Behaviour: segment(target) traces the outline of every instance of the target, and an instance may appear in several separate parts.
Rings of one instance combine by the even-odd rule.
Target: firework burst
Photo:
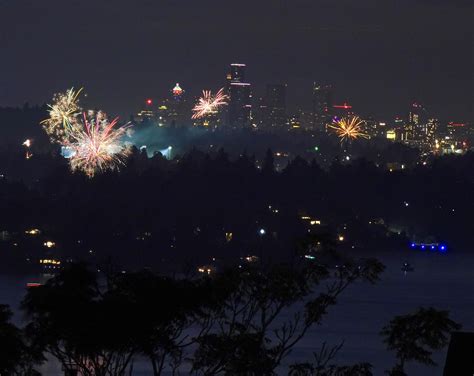
[[[82,88],[76,91],[72,88],[63,93],[58,93],[53,96],[53,104],[49,104],[49,118],[42,121],[41,124],[52,141],[62,143],[73,136],[70,135],[75,132],[80,125],[78,121],[78,118],[82,110],[79,104],[79,96],[83,90]]]
[[[123,147],[120,140],[127,130],[130,124],[114,128],[118,122],[118,118],[109,121],[98,114],[92,120],[88,120],[84,113],[81,128],[70,134],[74,140],[65,143],[65,146],[71,150],[70,165],[73,171],[79,170],[84,172],[87,176],[92,177],[97,173],[109,170],[117,170],[121,166],[125,164],[125,160],[129,153],[129,149]]]
[[[351,140],[359,138],[369,138],[367,134],[363,132],[362,125],[365,123],[359,117],[355,116],[350,118],[343,118],[337,121],[332,124],[328,125],[328,127],[335,130],[335,132],[340,139],[341,143],[347,140]]]
[[[201,98],[199,98],[198,102],[193,109],[194,115],[193,113],[192,119],[200,119],[210,114],[216,113],[220,107],[227,104],[227,95],[224,94],[224,89],[222,88],[213,96],[210,90],[204,90]]]

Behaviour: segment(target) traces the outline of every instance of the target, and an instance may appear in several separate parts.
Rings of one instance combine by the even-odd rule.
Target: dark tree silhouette
[[[50,280],[43,286],[30,289],[24,299],[22,306],[28,316],[32,320],[26,329],[29,336],[43,345],[46,351],[54,356],[59,360],[66,371],[73,373],[78,370],[85,376],[117,376],[124,375],[136,350],[133,341],[133,328],[130,324],[128,314],[132,311],[129,302],[119,301],[104,294],[99,287],[95,275],[82,265],[73,265],[66,270]]]
[[[214,323],[212,329],[198,340],[199,347],[194,355],[193,370],[196,374],[216,375],[223,374],[272,375],[280,366],[282,361],[313,325],[320,323],[330,306],[336,304],[336,298],[352,283],[358,280],[374,283],[383,269],[382,265],[374,260],[366,260],[358,264],[350,263],[331,271],[323,267],[308,263],[299,267],[282,265],[265,271],[258,269],[250,269],[238,274],[222,276],[216,280],[219,285],[232,285],[231,293],[217,312],[212,313]],[[288,319],[282,320],[282,316],[292,306],[295,312]],[[295,309],[300,302],[305,304],[301,309]],[[328,282],[325,288],[320,286],[322,281]]]
[[[460,329],[460,325],[451,320],[447,311],[440,311],[433,308],[420,308],[415,313],[395,317],[389,324],[382,329],[381,333],[389,350],[395,351],[397,362],[393,369],[386,372],[392,376],[400,376],[405,375],[405,366],[407,362],[417,362],[428,365],[436,365],[431,356],[433,351],[441,349],[447,345],[449,341],[449,335],[452,331]]]
[[[341,349],[344,343],[342,343],[329,349],[324,342],[319,352],[313,352],[314,359],[314,363],[301,363],[292,365],[290,368],[289,376],[373,376],[371,371],[372,367],[369,363],[363,363],[350,366],[338,366],[330,363]]]
[[[0,305],[0,375],[25,376],[35,376],[41,374],[33,368],[35,365],[42,362],[43,358],[41,349],[26,341],[25,336],[20,329],[10,322],[12,313],[8,306]]]
[[[269,175],[273,174],[275,170],[274,163],[274,158],[273,153],[271,149],[268,149],[266,152],[262,167],[262,173]]]

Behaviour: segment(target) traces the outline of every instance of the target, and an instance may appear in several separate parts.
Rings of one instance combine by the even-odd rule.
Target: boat
[[[408,262],[404,262],[401,268],[402,271],[406,273],[408,272],[412,272],[414,271],[414,267],[409,263]]]

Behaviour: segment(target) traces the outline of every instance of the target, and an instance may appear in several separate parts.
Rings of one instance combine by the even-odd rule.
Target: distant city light
[[[151,105],[152,103],[152,99],[147,99],[146,102],[147,105]]]
[[[259,230],[259,234],[263,236],[264,235],[266,234],[265,228],[264,230],[263,228]]]
[[[40,234],[41,231],[38,229],[33,229],[29,230],[26,230],[25,233],[29,235],[36,235]]]

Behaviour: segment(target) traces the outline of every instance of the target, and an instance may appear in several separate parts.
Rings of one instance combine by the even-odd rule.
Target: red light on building
[[[34,287],[38,287],[42,285],[39,283],[32,282],[28,282],[27,285],[28,288]]]
[[[147,105],[151,105],[152,103],[152,99],[147,99],[146,102]]]
[[[352,106],[346,103],[342,104],[344,105],[333,105],[333,108],[344,109],[352,109]]]
[[[466,125],[465,123],[459,123],[449,122],[448,125],[454,127],[462,127]]]

